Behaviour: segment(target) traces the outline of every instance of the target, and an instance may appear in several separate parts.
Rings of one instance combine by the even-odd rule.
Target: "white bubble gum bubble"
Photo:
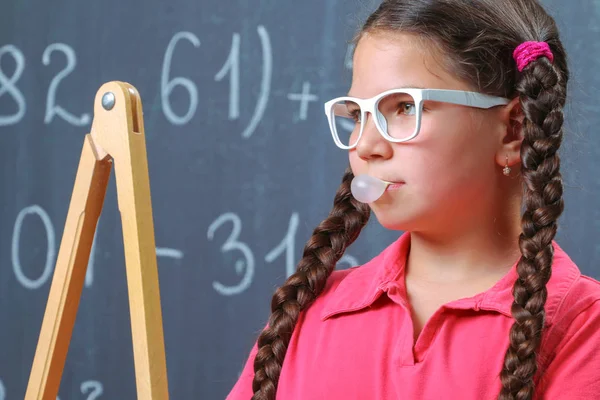
[[[351,191],[353,196],[359,201],[365,203],[371,203],[379,199],[385,191],[389,183],[366,174],[355,176],[351,183]]]

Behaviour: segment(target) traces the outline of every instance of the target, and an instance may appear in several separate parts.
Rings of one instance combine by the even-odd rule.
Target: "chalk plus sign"
[[[308,103],[311,101],[317,101],[318,99],[317,95],[310,94],[310,82],[303,82],[303,89],[301,94],[297,94],[293,93],[288,94],[288,99],[294,101],[300,101],[300,120],[307,120]]]

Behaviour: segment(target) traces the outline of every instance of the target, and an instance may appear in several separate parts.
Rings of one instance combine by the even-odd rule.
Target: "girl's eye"
[[[354,110],[349,112],[350,116],[354,119],[355,122],[360,122],[360,110]]]
[[[405,115],[412,115],[416,112],[415,105],[414,103],[406,102],[400,102],[398,106],[398,112],[399,112]]]

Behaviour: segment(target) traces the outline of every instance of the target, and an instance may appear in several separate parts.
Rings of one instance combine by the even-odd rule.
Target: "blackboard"
[[[90,130],[94,94],[103,83],[113,80],[129,82],[140,91],[144,108],[170,395],[174,399],[222,399],[232,387],[253,343],[268,317],[271,294],[293,269],[313,228],[327,215],[347,162],[347,153],[336,148],[327,129],[322,102],[347,92],[351,78],[350,39],[377,2],[364,0],[248,1],[100,1],[3,1],[0,17],[0,400],[23,398],[42,320],[84,136]],[[600,194],[600,142],[597,131],[600,121],[600,41],[600,2],[580,0],[577,7],[555,0],[544,2],[556,17],[569,55],[572,74],[562,157],[566,206],[557,239],[585,274],[600,278],[600,210],[596,207]],[[97,230],[84,289],[59,394],[61,400],[133,399],[136,395],[121,227],[113,174]],[[385,231],[374,217],[338,267],[364,263],[397,238],[399,232]]]

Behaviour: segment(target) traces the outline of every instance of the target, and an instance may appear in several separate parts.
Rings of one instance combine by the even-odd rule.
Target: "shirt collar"
[[[546,315],[546,326],[552,325],[554,316],[560,304],[569,290],[575,282],[581,276],[581,272],[565,251],[553,239],[552,243],[554,252],[551,276],[549,281],[546,286],[548,292],[546,301],[544,306]],[[517,269],[518,259],[517,259],[508,273],[490,289],[474,297],[477,300],[474,309],[481,309],[497,311],[512,318],[511,309],[514,299],[512,290],[515,282],[518,277]]]
[[[410,247],[410,233],[406,232],[374,258],[362,266],[353,268],[343,279],[329,298],[321,312],[321,318],[324,320],[336,314],[359,310],[370,306],[387,288],[390,282],[404,282],[403,276],[404,266]]]
[[[321,319],[325,320],[337,314],[361,310],[370,306],[384,293],[393,287],[400,290],[395,290],[389,296],[408,307],[408,301],[406,295],[404,274],[407,256],[410,249],[410,232],[405,232],[395,241],[369,262],[359,267],[352,268],[350,272],[345,276],[326,301],[321,313]],[[457,300],[446,304],[446,308],[461,309],[485,310],[498,312],[512,318],[511,309],[514,299],[512,292],[513,286],[517,278],[518,258],[507,273],[491,288],[474,296]],[[547,285],[548,297],[545,305],[548,325],[550,323],[555,310],[571,285],[580,275],[580,271],[566,253],[553,240],[554,254],[554,259],[551,278]]]

